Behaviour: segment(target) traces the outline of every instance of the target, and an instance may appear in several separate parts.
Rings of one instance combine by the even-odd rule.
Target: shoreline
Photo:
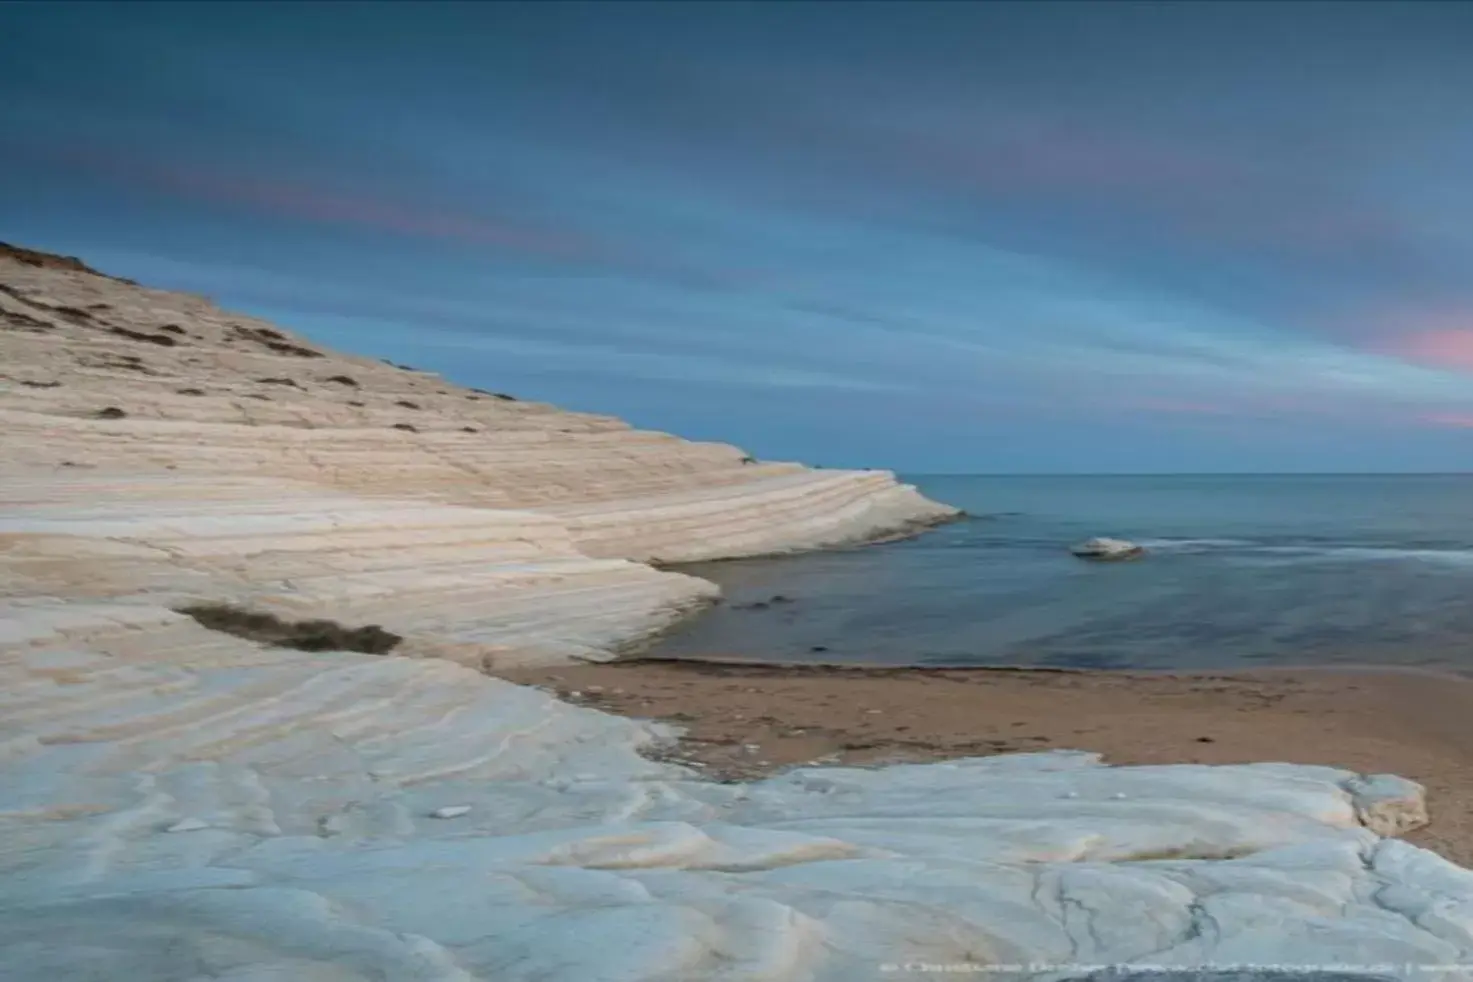
[[[653,755],[691,766],[718,780],[745,781],[803,765],[868,766],[1054,750],[1098,752],[1108,764],[1243,764],[1285,762],[1400,775],[1426,786],[1431,823],[1403,837],[1463,866],[1473,865],[1473,734],[1464,723],[1473,713],[1473,679],[1427,670],[1382,666],[1276,668],[1250,671],[1159,672],[982,666],[955,668],[767,663],[740,656],[687,659],[642,656],[610,662],[524,668],[493,673],[510,681],[542,688],[572,703],[632,718],[657,720],[682,728],[682,737]]]
[[[818,760],[860,765],[1079,746],[1112,760],[1265,760],[1321,739],[1330,764],[1404,774],[1429,786],[1436,825],[1414,841],[1466,862],[1470,803],[1452,796],[1463,755],[1411,730],[1443,718],[1460,741],[1465,687],[1424,683],[1445,709],[1391,712],[1355,684],[1124,679],[1076,672],[700,665],[647,658],[588,665],[715,597],[712,582],[656,572],[640,558],[810,547],[945,510],[887,472],[816,471],[743,459],[741,449],[634,430],[617,420],[452,385],[429,373],[339,353],[193,296],[128,288],[61,264],[0,259],[0,314],[13,385],[0,385],[15,446],[6,483],[10,631],[0,637],[12,782],[0,810],[21,848],[0,851],[17,915],[0,927],[0,946],[31,982],[96,971],[129,978],[569,978],[867,978],[885,961],[1008,964],[1075,953],[1109,965],[1173,946],[1204,965],[1263,950],[1311,965],[1358,959],[1446,962],[1469,947],[1458,923],[1420,914],[1472,892],[1466,871],[1370,833],[1422,820],[1422,796],[1401,780],[1362,782],[1345,770],[1260,767],[1111,769],[1077,757],[851,772],[846,780],[774,781],[753,793],[735,781]],[[1401,742],[1366,742],[1367,717]]]

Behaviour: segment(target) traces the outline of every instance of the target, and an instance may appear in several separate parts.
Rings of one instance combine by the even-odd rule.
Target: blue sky
[[[1473,470],[1473,5],[1452,3],[768,4],[8,4],[0,12],[0,239],[67,253],[152,285],[200,292],[337,346],[441,371],[456,381],[624,417],[639,425],[737,443],[764,457],[918,472],[1374,471]]]

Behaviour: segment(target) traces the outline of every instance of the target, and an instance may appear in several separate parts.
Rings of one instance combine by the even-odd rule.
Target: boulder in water
[[[1132,559],[1144,554],[1144,548],[1127,540],[1101,537],[1090,539],[1072,546],[1070,550],[1074,555],[1081,558],[1106,561]]]

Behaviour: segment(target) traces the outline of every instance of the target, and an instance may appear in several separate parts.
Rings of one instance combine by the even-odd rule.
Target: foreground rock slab
[[[1393,778],[1292,765],[1104,767],[1089,753],[1027,754],[875,769],[805,768],[755,783],[719,784],[640,754],[672,737],[669,729],[579,708],[441,660],[278,650],[207,630],[191,619],[145,603],[47,603],[32,599],[0,610],[0,739],[7,775],[0,792],[0,947],[9,981],[73,978],[367,980],[844,980],[881,977],[885,963],[1002,966],[988,976],[1072,978],[1086,965],[1450,965],[1473,950],[1473,874],[1364,826],[1395,832],[1422,807],[1419,787]],[[1464,977],[1428,968],[1426,978]]]

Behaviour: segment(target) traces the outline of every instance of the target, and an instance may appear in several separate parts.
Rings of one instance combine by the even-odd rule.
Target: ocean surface
[[[722,584],[728,602],[682,627],[656,649],[661,655],[730,656],[767,660],[942,665],[1005,665],[1166,670],[1318,665],[1387,665],[1473,671],[1473,475],[1317,476],[1190,476],[1018,477],[906,476],[927,495],[965,509],[973,517],[906,542],[782,558],[693,564],[679,568]],[[1070,556],[1069,544],[1096,535],[1130,538],[1149,549],[1147,557],[1128,563],[1094,564]]]

